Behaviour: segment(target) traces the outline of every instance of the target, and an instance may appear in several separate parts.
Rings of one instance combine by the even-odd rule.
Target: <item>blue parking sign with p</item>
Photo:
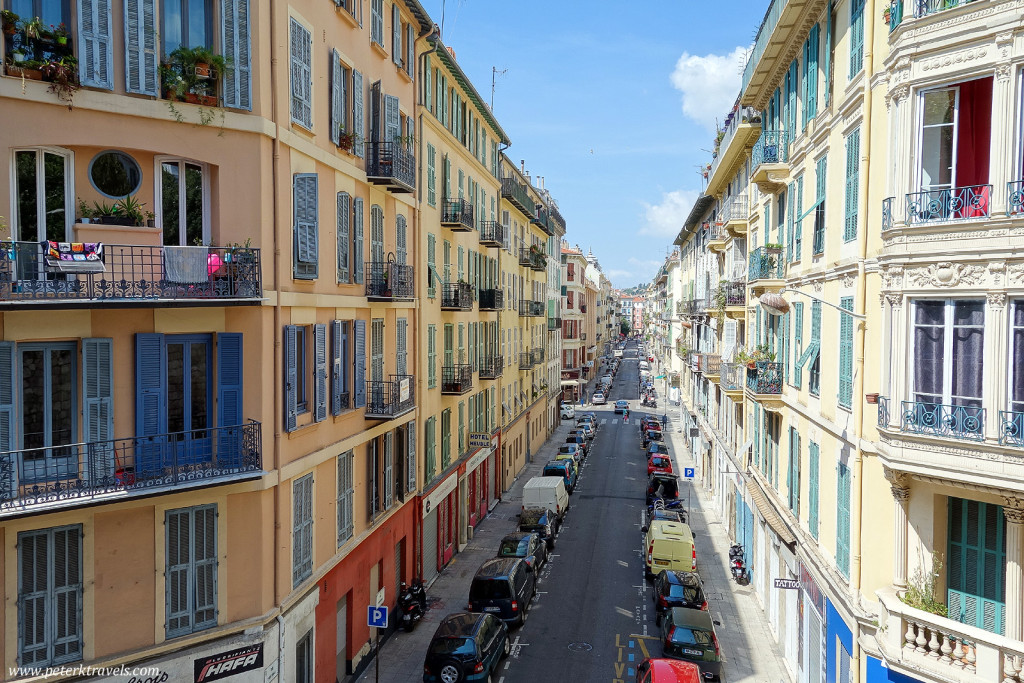
[[[689,479],[693,479],[695,475],[695,468],[684,468],[684,478]]]
[[[387,628],[388,612],[388,608],[385,606],[376,607],[376,606],[371,605],[367,607],[368,611],[367,625],[371,627],[383,628]]]

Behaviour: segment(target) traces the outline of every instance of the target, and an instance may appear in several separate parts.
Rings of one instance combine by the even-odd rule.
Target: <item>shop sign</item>
[[[470,433],[469,438],[469,444],[470,448],[489,448],[491,445],[491,438],[489,433]]]
[[[206,683],[219,680],[245,672],[263,668],[263,642],[255,645],[213,655],[195,660],[194,665],[194,683]]]
[[[459,477],[454,473],[441,483],[425,497],[423,505],[423,515],[425,516],[452,492],[457,487]]]
[[[800,582],[808,602],[813,605],[820,616],[825,614],[824,603],[824,598],[822,593],[815,581],[812,575],[804,564],[800,563],[799,571],[800,575]]]

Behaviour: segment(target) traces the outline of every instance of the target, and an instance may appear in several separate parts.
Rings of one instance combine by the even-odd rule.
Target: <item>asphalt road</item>
[[[583,681],[632,681],[636,665],[647,656],[661,656],[650,586],[645,583],[640,545],[646,469],[636,421],[644,413],[638,410],[636,343],[630,343],[613,383],[608,405],[592,407],[602,424],[582,471],[581,481],[574,494],[551,561],[542,569],[538,592],[524,627],[512,633],[514,643],[513,656],[498,682]],[[630,424],[623,424],[622,415],[614,415],[613,402],[620,399],[631,400]]]

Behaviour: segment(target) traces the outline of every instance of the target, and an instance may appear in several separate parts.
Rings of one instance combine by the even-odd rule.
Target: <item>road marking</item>
[[[618,424],[618,418],[613,418],[612,420],[612,424]]]

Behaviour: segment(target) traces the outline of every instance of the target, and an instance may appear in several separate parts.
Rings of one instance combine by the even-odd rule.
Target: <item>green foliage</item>
[[[918,567],[908,582],[908,589],[900,598],[904,603],[914,608],[944,617],[948,617],[948,610],[947,605],[936,599],[938,578],[943,566],[941,553],[933,550],[932,554],[930,571],[926,571],[925,567]]]

